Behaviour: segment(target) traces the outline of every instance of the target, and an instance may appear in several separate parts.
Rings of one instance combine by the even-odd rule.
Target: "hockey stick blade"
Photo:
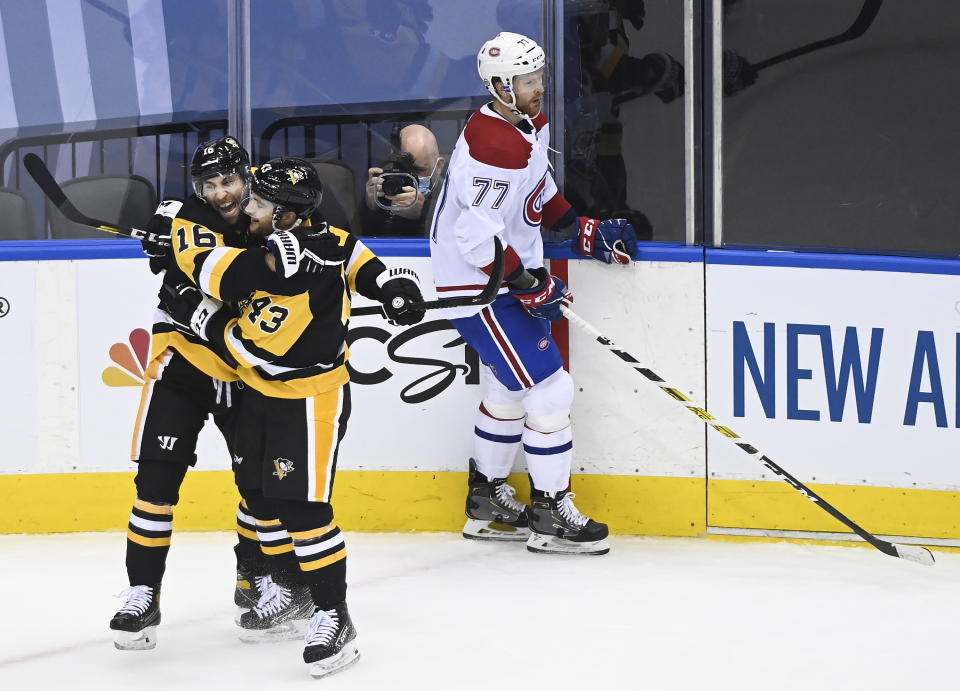
[[[905,545],[897,543],[892,543],[895,549],[898,557],[924,565],[930,566],[934,565],[935,561],[933,554],[928,549],[921,546],[911,545]]]
[[[742,438],[730,427],[722,423],[704,408],[698,406],[677,388],[672,386],[650,369],[642,366],[638,360],[618,346],[564,304],[560,307],[564,316],[594,338],[601,345],[605,347],[673,399],[680,403],[699,419],[706,423],[741,450],[755,459],[801,494],[849,528],[865,541],[883,553],[928,566],[935,564],[933,554],[924,547],[897,544],[883,540],[865,530],[777,464],[768,456]]]
[[[456,297],[416,303],[412,303],[411,307],[418,310],[430,310],[457,307],[487,305],[497,297],[504,275],[505,266],[503,246],[499,238],[494,235],[494,255],[493,268],[489,279],[482,291],[473,296]]]
[[[115,224],[89,217],[77,209],[68,198],[40,157],[31,153],[24,156],[23,161],[24,167],[53,205],[70,221],[115,234],[142,240],[165,247],[170,245],[170,239],[148,231]]]
[[[838,35],[817,41],[785,52],[754,64],[754,68],[758,71],[806,54],[828,47],[840,44],[858,38],[863,35],[873,22],[877,15],[882,4],[882,0],[864,0],[864,3],[857,17],[848,29]]]

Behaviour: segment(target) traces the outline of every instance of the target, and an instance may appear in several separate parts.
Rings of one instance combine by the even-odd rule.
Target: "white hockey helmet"
[[[515,76],[531,73],[545,67],[546,57],[542,48],[532,39],[520,34],[509,32],[502,32],[482,46],[478,54],[478,71],[484,85],[494,98],[516,113],[516,97],[513,91],[513,80]],[[504,101],[497,92],[493,82],[493,78],[498,78],[510,96],[511,102]]]

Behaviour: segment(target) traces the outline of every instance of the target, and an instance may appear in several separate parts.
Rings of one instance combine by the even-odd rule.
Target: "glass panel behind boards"
[[[251,0],[251,79],[254,158],[260,161],[285,154],[325,163],[321,176],[328,191],[336,191],[338,204],[357,233],[392,234],[364,227],[361,213],[369,167],[380,167],[391,152],[394,127],[420,123],[433,131],[441,156],[449,155],[469,113],[488,98],[477,73],[476,56],[481,45],[503,29],[523,33],[543,42],[542,0],[476,0],[469,2],[447,0]],[[438,191],[442,174],[434,179],[434,191]]]
[[[50,207],[21,164],[27,153],[39,155],[83,212],[107,221],[141,226],[149,220],[158,195],[183,197],[189,190],[187,162],[200,140],[225,132],[227,99],[226,2],[215,0],[111,0],[82,2],[0,0],[0,92],[11,96],[0,101],[0,214],[21,220],[0,226],[0,239],[81,238],[112,238],[116,236],[67,222]]]
[[[960,31],[960,3],[944,0],[724,0],[725,91],[724,108],[723,243],[952,255],[960,254],[960,235],[956,230],[960,201],[956,175],[960,151]]]
[[[565,194],[580,213],[601,218],[624,216],[630,218],[641,239],[682,242],[685,236],[684,181],[684,128],[683,4],[682,0],[564,0],[564,8]]]

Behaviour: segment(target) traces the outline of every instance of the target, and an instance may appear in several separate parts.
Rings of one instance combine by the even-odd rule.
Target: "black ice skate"
[[[139,585],[130,587],[121,592],[119,597],[127,597],[126,602],[111,619],[109,626],[115,632],[114,645],[118,650],[147,650],[155,648],[157,640],[156,630],[161,618],[159,607],[159,598],[160,584],[153,586]]]
[[[292,584],[284,585],[277,583],[270,575],[257,578],[258,586],[261,590],[261,597],[254,607],[240,616],[239,624],[241,628],[239,637],[242,642],[255,643],[297,639],[303,635],[314,608],[310,592],[307,586]]]
[[[352,622],[345,601],[328,610],[317,609],[309,623],[305,639],[304,660],[309,666],[310,674],[314,677],[322,677],[339,671],[358,660],[359,652],[355,639],[357,634]]]
[[[489,479],[477,470],[475,461],[471,458],[469,462],[468,493],[466,504],[466,514],[468,518],[462,532],[462,536],[469,539],[514,541],[525,540],[531,535],[528,525],[527,506],[514,499],[516,489],[506,483],[506,478]]]
[[[566,490],[555,493],[543,492],[533,489],[531,505],[528,509],[531,533],[527,543],[527,549],[532,552],[543,553],[562,553],[599,555],[609,553],[609,547],[606,541],[608,534],[608,528],[606,524],[596,522],[581,514],[572,501],[574,494]]]
[[[239,561],[237,567],[236,585],[234,593],[234,601],[237,608],[235,615],[235,621],[239,626],[241,616],[258,604],[263,591],[264,579],[268,577],[262,574],[260,570],[251,565]]]

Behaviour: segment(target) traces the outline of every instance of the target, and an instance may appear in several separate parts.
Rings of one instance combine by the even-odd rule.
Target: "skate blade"
[[[462,536],[467,539],[501,541],[520,541],[527,540],[532,532],[526,527],[517,527],[506,524],[476,519],[468,519],[462,531]]]
[[[242,642],[253,644],[268,643],[292,640],[303,640],[309,623],[309,618],[290,620],[267,629],[250,629],[240,628],[239,638]]]
[[[534,553],[555,554],[569,554],[600,555],[607,554],[610,550],[606,539],[590,542],[577,542],[544,534],[532,533],[527,542],[527,550]]]
[[[351,641],[345,645],[343,649],[337,654],[329,658],[311,663],[308,663],[311,676],[315,678],[325,677],[340,671],[357,661],[360,655],[357,645],[355,641]]]
[[[119,650],[150,650],[156,648],[157,638],[157,626],[149,626],[138,632],[119,631],[115,631],[114,644],[115,648]]]

